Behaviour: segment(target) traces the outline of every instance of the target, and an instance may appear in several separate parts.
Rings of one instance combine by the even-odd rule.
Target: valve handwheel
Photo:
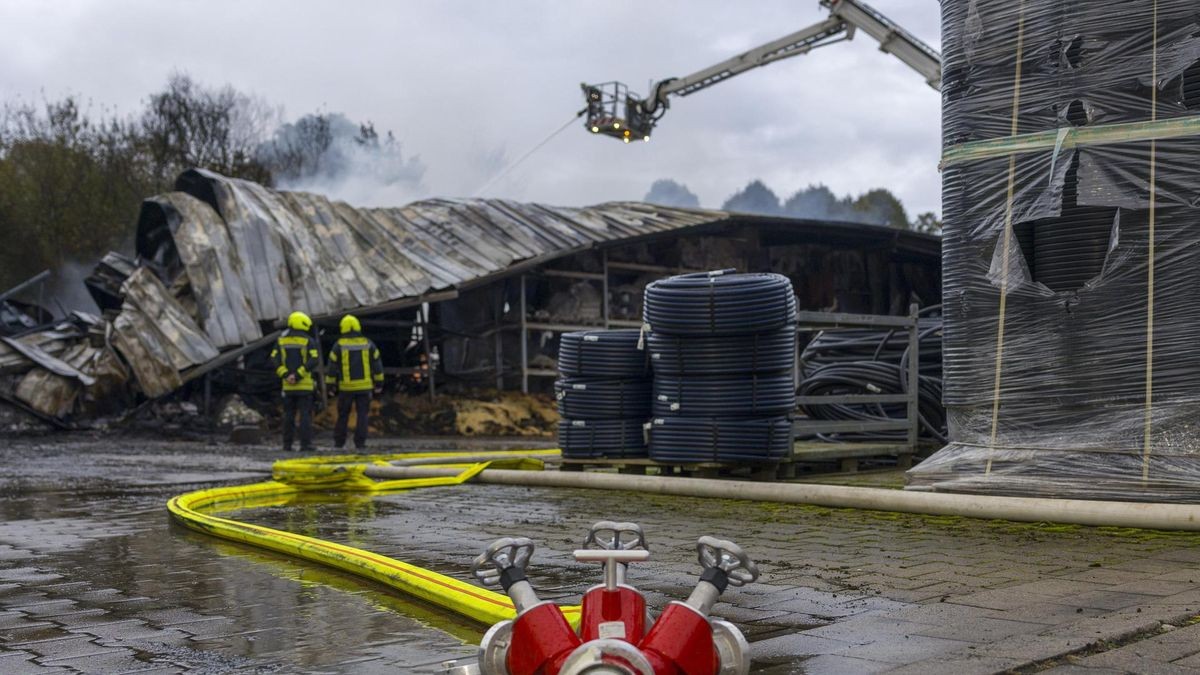
[[[590,529],[584,543],[583,548],[609,550],[648,550],[643,530],[639,524],[628,522],[598,521]]]
[[[495,586],[501,584],[506,570],[515,569],[523,573],[529,562],[535,549],[535,544],[531,539],[523,537],[512,538],[506,537],[493,542],[484,552],[473,561],[470,570],[477,580],[485,586]]]
[[[725,573],[729,585],[739,587],[756,580],[759,576],[759,571],[756,565],[741,547],[732,542],[709,536],[703,536],[698,540],[697,551],[700,564],[705,570],[714,568],[719,569]]]

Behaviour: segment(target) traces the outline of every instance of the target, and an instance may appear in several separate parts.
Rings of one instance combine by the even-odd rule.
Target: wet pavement
[[[641,522],[655,557],[631,569],[630,580],[646,590],[652,609],[686,596],[696,580],[695,539],[706,533],[738,541],[761,564],[761,582],[728,592],[714,612],[739,624],[753,643],[756,673],[945,672],[1200,672],[1200,535],[1044,525],[1025,525],[756,503],[584,491],[477,485],[426,489],[368,499],[316,500],[233,513],[238,518],[363,547],[465,579],[468,562],[492,539],[506,535],[530,536],[540,545],[528,574],[543,597],[569,602],[599,579],[599,568],[569,559],[591,522],[603,518]],[[60,437],[7,440],[0,454],[9,469],[0,481],[0,672],[391,673],[429,671],[442,660],[471,654],[483,629],[346,574],[186,531],[170,523],[164,505],[170,496],[201,487],[265,479],[276,452],[270,448],[165,441]],[[895,482],[895,474],[857,477],[855,482]]]

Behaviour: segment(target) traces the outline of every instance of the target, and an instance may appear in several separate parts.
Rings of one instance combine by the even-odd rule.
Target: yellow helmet
[[[312,326],[312,321],[310,317],[304,313],[299,311],[295,311],[290,314],[288,318],[287,325],[291,329],[309,332]]]
[[[352,315],[345,315],[340,322],[340,330],[342,334],[345,334],[355,332],[361,332],[361,325],[358,319]]]

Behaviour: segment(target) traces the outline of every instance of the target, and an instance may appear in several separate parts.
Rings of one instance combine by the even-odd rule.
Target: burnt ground
[[[1051,525],[1027,525],[795,506],[587,491],[470,485],[421,490],[364,500],[296,505],[241,512],[239,518],[358,545],[466,579],[467,563],[494,537],[528,535],[540,544],[529,574],[543,596],[570,601],[599,578],[598,569],[568,559],[590,523],[601,518],[640,521],[646,530],[655,558],[632,569],[629,580],[646,590],[653,609],[687,595],[695,580],[694,541],[709,533],[740,542],[764,570],[758,584],[728,591],[715,613],[740,624],[753,644],[756,672],[764,673],[1175,672],[1200,672],[1200,539],[1198,535]],[[469,655],[482,629],[347,575],[186,531],[169,521],[164,502],[175,494],[207,486],[262,480],[278,453],[275,448],[108,436],[62,435],[3,439],[0,454],[8,469],[0,480],[0,672],[307,672],[393,673],[429,670],[445,659]],[[463,446],[452,440],[377,442],[372,451]],[[878,473],[853,480],[895,485],[898,476]]]

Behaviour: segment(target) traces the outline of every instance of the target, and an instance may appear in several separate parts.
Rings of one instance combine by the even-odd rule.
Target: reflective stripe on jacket
[[[272,363],[276,366],[276,374],[281,379],[283,392],[311,392],[314,388],[313,372],[318,368],[319,353],[317,342],[307,333],[289,328],[279,337],[271,354]],[[297,377],[295,384],[290,384],[285,380],[289,374],[293,374]]]
[[[379,350],[371,341],[358,333],[347,333],[337,340],[329,355],[329,369],[326,374],[326,384],[337,386],[339,390],[344,392],[367,391],[382,386],[383,380],[383,370]]]

